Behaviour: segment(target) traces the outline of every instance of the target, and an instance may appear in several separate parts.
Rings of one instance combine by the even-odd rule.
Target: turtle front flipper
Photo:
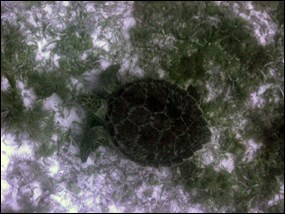
[[[90,112],[88,112],[87,115],[87,119],[83,132],[83,138],[81,142],[80,149],[80,157],[82,162],[85,163],[90,153],[96,150],[102,143],[106,142],[107,136],[105,130],[105,124],[100,117]]]
[[[82,140],[80,148],[80,158],[82,162],[83,163],[87,161],[89,154],[97,149],[100,145],[105,143],[107,140],[107,136],[103,126],[94,126],[96,127],[88,128],[84,134],[83,140]]]

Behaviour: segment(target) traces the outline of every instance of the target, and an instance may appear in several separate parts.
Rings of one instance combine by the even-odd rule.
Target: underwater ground
[[[111,2],[33,2],[1,1],[1,212],[190,212],[284,212],[284,1],[250,2]],[[86,163],[81,163],[79,156],[80,135],[86,115],[75,98],[96,85],[96,77],[100,72],[112,87],[113,76],[107,74],[118,72],[122,82],[145,77],[165,79],[185,89],[191,84],[200,94],[199,103],[211,131],[211,140],[189,160],[179,166],[154,168],[141,166],[129,160],[111,147],[101,146],[91,154]]]

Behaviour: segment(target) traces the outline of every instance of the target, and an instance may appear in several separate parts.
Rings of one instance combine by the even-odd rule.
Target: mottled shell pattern
[[[164,166],[169,166],[180,163],[192,156],[194,152],[202,148],[202,145],[209,140],[210,132],[200,109],[194,97],[197,94],[193,87],[187,91],[182,89],[175,85],[163,80],[152,80],[146,79],[133,82],[126,84],[110,96],[108,100],[108,108],[105,120],[107,128],[115,146],[125,155],[130,159],[143,165]]]

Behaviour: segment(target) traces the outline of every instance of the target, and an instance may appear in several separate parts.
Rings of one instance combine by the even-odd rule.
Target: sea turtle
[[[87,110],[87,124],[84,130],[84,137],[81,144],[80,155],[82,162],[86,161],[90,152],[95,150],[100,144],[111,141],[116,148],[128,158],[142,165],[159,166],[170,166],[181,163],[186,159],[192,156],[195,151],[201,149],[203,144],[209,140],[210,132],[200,109],[196,101],[198,95],[194,87],[190,86],[188,90],[184,90],[176,85],[165,80],[144,78],[124,84],[118,87],[112,92],[104,96],[102,91],[82,97],[83,103]],[[102,101],[105,101],[103,117],[98,116],[98,109]]]

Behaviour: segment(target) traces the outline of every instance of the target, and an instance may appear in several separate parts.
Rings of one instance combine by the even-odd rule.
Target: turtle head
[[[98,75],[98,80],[97,78],[96,84],[93,85],[93,92],[98,96],[102,98],[108,98],[108,96],[118,89],[121,85],[119,75],[120,65],[114,64],[116,65],[111,65],[105,70]]]

